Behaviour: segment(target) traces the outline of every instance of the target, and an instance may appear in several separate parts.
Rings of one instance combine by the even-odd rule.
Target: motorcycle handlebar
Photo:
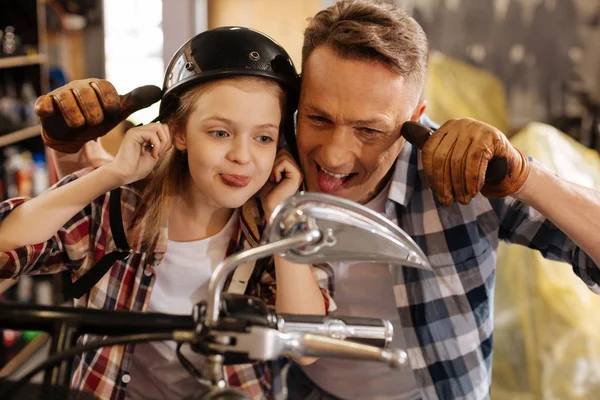
[[[203,316],[179,315],[122,311],[111,311],[53,306],[30,305],[21,303],[3,302],[0,312],[0,326],[17,330],[32,330],[52,332],[62,323],[75,328],[83,333],[111,336],[150,333],[164,333],[176,331],[194,331],[197,324],[205,320]],[[271,315],[264,319],[267,326],[283,333],[307,333],[367,344],[381,348],[387,348],[393,337],[393,328],[387,320],[376,318],[366,318],[339,316],[300,315],[288,314],[276,314],[267,308],[266,313]],[[229,307],[228,312],[235,319],[237,311]],[[242,313],[244,319],[252,315],[250,312]]]
[[[213,342],[208,345],[209,349],[221,353],[239,353],[247,355],[250,360],[274,360],[281,356],[296,357],[329,357],[356,360],[382,362],[393,368],[398,368],[406,363],[408,357],[405,351],[398,349],[384,349],[373,346],[332,338],[316,334],[302,333],[284,333],[265,327],[253,327],[243,332],[220,332],[221,340]]]
[[[50,306],[31,305],[16,303],[4,303],[0,308],[0,327],[21,330],[40,330],[56,333],[58,327],[71,327],[79,334],[85,333],[116,337],[96,341],[60,352],[29,373],[27,379],[39,372],[54,366],[80,352],[110,345],[132,341],[172,340],[200,344],[198,350],[209,357],[217,357],[221,366],[224,358],[218,354],[242,354],[250,360],[274,360],[281,356],[296,357],[330,357],[357,360],[382,362],[393,368],[398,368],[405,364],[408,357],[403,350],[382,348],[392,340],[393,330],[389,321],[371,318],[358,318],[338,316],[278,315],[269,309],[262,308],[262,319],[244,309],[241,315],[252,315],[253,318],[238,318],[228,309],[224,321],[238,321],[233,325],[205,326],[202,311],[207,309],[199,305],[192,316],[88,309]],[[9,394],[16,390],[27,380],[23,379],[13,387],[8,389]],[[357,343],[359,339],[381,344],[380,346]],[[234,331],[228,331],[227,326],[234,327]]]
[[[188,330],[194,330],[194,321],[192,315],[173,315],[167,314],[124,311],[113,311],[53,306],[31,305],[13,302],[2,302],[0,309],[0,326],[16,330],[32,330],[52,332],[61,324],[67,324],[85,333],[110,336],[146,333],[159,333]]]

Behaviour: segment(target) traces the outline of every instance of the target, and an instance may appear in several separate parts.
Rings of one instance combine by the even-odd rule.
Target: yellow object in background
[[[490,73],[484,70],[436,52],[432,52],[430,56],[424,89],[423,98],[428,101],[426,113],[434,121],[440,124],[450,119],[457,118],[471,117],[487,123],[497,128],[508,135],[510,130],[510,123],[507,109],[505,89],[501,81]]]
[[[524,247],[502,244],[498,248],[497,278],[495,301],[495,331],[492,385],[492,400],[534,399],[589,400],[600,398],[600,296],[593,294],[573,272],[569,265],[544,259],[540,253]],[[534,157],[559,176],[584,186],[600,189],[600,157],[596,151],[589,149],[553,127],[539,123],[531,123],[513,137],[510,141],[522,151]]]
[[[496,290],[495,295],[495,329],[491,400],[593,400],[600,399],[600,296],[593,294],[573,272],[569,265],[544,259],[539,252],[520,246],[501,243],[498,249]],[[504,86],[498,79],[486,71],[438,53],[432,53],[423,97],[428,101],[427,115],[439,124],[453,118],[470,117],[489,123],[507,134],[511,132]],[[510,138],[511,142],[523,152],[534,157],[556,174],[572,182],[600,190],[600,155],[594,150],[589,149],[553,127],[540,123],[532,123]]]

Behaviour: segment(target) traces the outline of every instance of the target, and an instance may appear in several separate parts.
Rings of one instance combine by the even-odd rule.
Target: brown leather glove
[[[442,125],[437,131],[432,133],[429,129],[413,122],[406,122],[402,128],[402,134],[407,140],[422,149],[423,169],[429,184],[442,204],[451,205],[455,200],[462,204],[467,204],[480,192],[488,198],[501,198],[515,193],[525,183],[530,171],[530,163],[527,157],[510,143],[504,134],[492,126],[470,118],[451,120]]]
[[[77,153],[87,141],[94,140],[106,134],[135,111],[147,107],[161,99],[161,89],[151,85],[138,88],[124,96],[120,96],[112,84],[105,80],[91,78],[74,81],[47,94],[39,97],[35,104],[35,112],[40,118],[42,126],[42,137],[45,145],[55,150],[65,153]]]

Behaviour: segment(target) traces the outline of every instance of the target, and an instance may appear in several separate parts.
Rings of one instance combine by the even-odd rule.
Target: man
[[[427,38],[418,24],[397,6],[364,1],[344,0],[314,16],[304,35],[302,88],[298,110],[297,133],[298,150],[308,190],[333,194],[364,204],[388,217],[413,237],[428,256],[433,272],[406,267],[390,270],[387,265],[331,265],[335,284],[332,294],[340,314],[390,318],[395,328],[394,346],[407,348],[411,368],[394,372],[378,365],[322,359],[309,366],[293,366],[288,373],[289,398],[482,399],[490,396],[493,323],[492,319],[496,250],[499,239],[539,249],[546,257],[567,261],[593,292],[600,293],[600,225],[593,222],[600,209],[599,193],[564,181],[523,156],[497,129],[475,120],[461,119],[445,122],[426,142],[421,151],[407,142],[400,133],[405,121],[422,121],[427,102],[420,100],[428,54]],[[54,93],[55,101],[63,103],[60,111],[94,138],[106,132],[106,126],[98,125],[104,111],[89,82],[76,82]],[[484,181],[489,160],[504,159],[508,173],[492,183]],[[104,81],[95,83],[100,98],[117,96],[111,85]],[[45,119],[51,112],[47,97],[40,98],[39,115]],[[76,92],[83,112],[73,97]]]

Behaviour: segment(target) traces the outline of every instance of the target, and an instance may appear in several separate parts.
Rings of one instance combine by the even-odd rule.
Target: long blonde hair
[[[144,247],[149,246],[156,240],[160,231],[165,225],[171,211],[171,207],[174,199],[185,191],[187,183],[191,177],[186,152],[178,150],[174,145],[165,156],[159,160],[153,172],[141,184],[141,200],[135,211],[132,225],[129,230],[129,237],[133,239],[133,243],[140,244]],[[179,104],[175,111],[162,121],[168,125],[173,141],[175,132],[185,132],[188,119],[193,110],[198,99],[206,90],[208,86],[223,80],[215,80],[207,83],[196,85],[182,93],[179,97]],[[232,77],[225,80],[255,80],[265,84],[270,84],[277,89],[280,99],[282,119],[285,102],[285,95],[283,89],[276,83],[268,79],[256,77]]]

